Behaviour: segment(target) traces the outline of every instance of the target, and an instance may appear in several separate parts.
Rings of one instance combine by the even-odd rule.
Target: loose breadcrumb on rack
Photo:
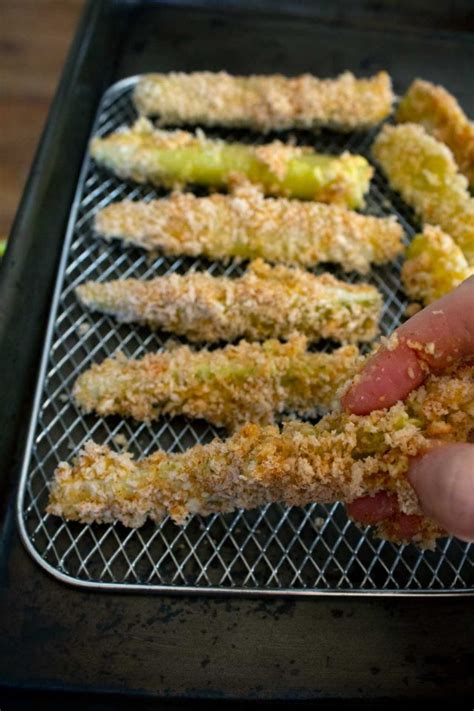
[[[420,311],[422,309],[422,305],[420,303],[416,302],[412,302],[407,305],[405,309],[404,314],[406,318],[410,318]]]
[[[251,340],[264,340],[268,338],[287,338],[296,333],[304,335],[312,342],[327,338],[344,343],[369,342],[377,335],[382,303],[382,297],[376,288],[367,284],[352,285],[338,280],[328,273],[317,277],[306,271],[280,266],[272,267],[259,259],[249,265],[249,269],[240,278],[214,277],[207,273],[197,272],[183,275],[173,274],[145,281],[135,279],[117,280],[103,283],[87,282],[76,289],[77,296],[87,308],[109,314],[123,322],[139,322],[154,328],[184,336],[192,341],[209,343],[240,338]]]
[[[123,127],[105,137],[96,137],[91,141],[90,150],[94,159],[121,178],[173,188],[188,184],[204,185],[210,188],[229,188],[238,183],[249,182],[260,187],[265,194],[299,198],[346,205],[352,208],[362,207],[374,170],[364,157],[345,152],[338,156],[317,153],[310,147],[295,146],[276,141],[263,145],[252,145],[207,138],[200,130],[195,133],[178,130],[168,131],[154,128],[149,119],[139,118],[132,127]]]
[[[72,520],[102,523],[121,522],[127,526],[139,527],[149,518],[159,523],[167,514],[178,524],[183,524],[190,515],[232,511],[237,508],[252,508],[272,502],[301,506],[311,502],[352,501],[360,497],[384,491],[396,496],[401,512],[421,515],[417,497],[406,476],[410,458],[426,450],[432,436],[447,441],[466,441],[474,422],[474,368],[465,366],[445,376],[430,376],[424,385],[412,392],[404,403],[400,402],[389,409],[375,411],[365,417],[339,412],[328,415],[315,425],[294,421],[281,428],[248,424],[225,441],[217,439],[207,445],[198,445],[183,453],[175,454],[159,451],[140,461],[135,461],[129,453],[116,454],[107,446],[89,442],[72,463],[61,463],[56,470],[50,493],[48,512]],[[429,547],[442,532],[430,519],[424,519],[415,540]],[[389,520],[379,525],[379,533],[388,537],[394,536]]]
[[[433,84],[427,81],[416,79],[411,85],[399,104],[396,115],[396,121],[419,123],[434,137],[448,146],[453,153],[460,170],[467,178],[471,188],[474,188],[474,123],[469,120],[454,96],[441,86]]]
[[[138,360],[127,359],[122,354],[102,361],[80,375],[74,385],[73,396],[77,405],[86,412],[94,411],[101,415],[116,414],[146,421],[164,414],[206,419],[217,426],[233,429],[247,422],[274,424],[276,415],[289,412],[304,416],[315,415],[335,405],[338,390],[355,372],[361,361],[357,347],[346,346],[332,353],[307,352],[305,337],[294,337],[286,344],[272,339],[261,344],[244,342],[214,351],[203,350],[195,351],[186,346],[159,353],[148,354]]]
[[[470,267],[462,251],[450,236],[437,227],[427,225],[421,234],[416,235],[408,247],[401,275],[403,285],[406,292],[412,299],[428,304],[448,293],[474,273],[474,268]]]
[[[326,127],[341,131],[365,130],[373,126],[389,116],[394,98],[389,75],[385,72],[380,72],[373,77],[358,79],[350,71],[332,79],[320,79],[308,74],[291,78],[280,75],[270,75],[232,76],[225,72],[195,72],[191,73],[171,72],[166,74],[151,74],[141,77],[134,90],[133,99],[138,112],[150,116],[158,116],[162,125],[196,124],[211,126],[245,127],[263,131],[297,128],[310,129]]]
[[[453,156],[448,147],[428,134],[422,126],[408,123],[395,126],[385,125],[377,137],[373,145],[373,154],[387,176],[390,183],[414,209],[423,222],[440,227],[452,237],[462,250],[470,265],[474,265],[474,200],[469,193],[467,180],[459,171]]]
[[[128,200],[111,204],[98,212],[95,218],[95,231],[107,238],[113,237],[151,251],[158,250],[167,255],[203,256],[218,260],[263,258],[271,262],[306,267],[329,262],[341,264],[346,271],[368,272],[371,264],[381,264],[392,260],[402,252],[403,229],[394,217],[382,218],[359,214],[340,206],[278,198],[264,198],[259,190],[249,185],[230,195],[216,194],[206,197],[197,197],[191,193],[173,193],[170,197],[148,202]]]

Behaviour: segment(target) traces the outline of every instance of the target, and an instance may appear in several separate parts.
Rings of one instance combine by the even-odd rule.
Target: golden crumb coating
[[[108,447],[89,442],[72,463],[61,463],[56,470],[50,493],[48,512],[71,520],[105,523],[120,521],[127,526],[140,527],[148,517],[157,522],[169,514],[177,524],[183,524],[190,515],[232,511],[237,508],[252,508],[272,502],[301,506],[314,501],[322,503],[340,500],[348,503],[360,497],[383,491],[395,495],[401,511],[408,514],[421,514],[417,498],[406,476],[410,458],[426,451],[431,438],[446,441],[466,441],[474,423],[474,368],[467,366],[444,376],[431,376],[424,385],[412,392],[404,403],[400,402],[388,409],[375,411],[365,417],[336,412],[328,415],[315,425],[295,421],[285,424],[283,428],[248,424],[225,441],[217,439],[207,445],[197,445],[183,453],[173,454],[159,451],[140,461],[135,461],[129,453],[114,453]],[[429,545],[440,532],[432,521],[426,520],[421,536],[423,544]],[[390,535],[390,530],[382,526],[381,532]]]
[[[152,74],[144,75],[138,82],[134,91],[133,100],[138,111],[148,116],[158,116],[162,125],[198,124],[208,126],[246,127],[263,131],[297,128],[312,129],[319,127],[327,127],[344,132],[371,128],[389,115],[394,99],[390,76],[384,71],[366,79],[358,79],[348,71],[333,79],[319,79],[309,74],[289,78],[282,75],[266,75],[234,76],[222,71],[217,73],[207,72]]]
[[[335,404],[337,392],[354,374],[361,360],[356,346],[346,346],[330,354],[306,351],[306,338],[298,336],[283,344],[273,339],[262,344],[244,342],[211,352],[205,349],[196,352],[185,346],[160,353],[148,354],[138,360],[127,359],[121,354],[94,365],[78,377],[74,386],[73,394],[76,404],[86,412],[94,411],[101,415],[117,414],[147,421],[164,414],[206,419],[217,426],[233,429],[247,422],[274,424],[276,415],[291,411],[301,416],[313,415]]]
[[[149,120],[141,118],[131,127],[123,127],[105,137],[96,137],[91,141],[90,150],[94,159],[120,177],[142,183],[149,182],[157,186],[178,187],[187,184],[196,184],[214,188],[227,188],[243,182],[249,182],[260,187],[265,194],[306,199],[357,207],[362,206],[374,170],[363,156],[346,153],[336,156],[316,153],[311,147],[294,146],[277,141],[261,145],[226,142],[218,139],[209,139],[200,131],[193,133],[178,130],[170,131],[155,129]]]
[[[245,259],[263,258],[271,262],[306,267],[323,262],[340,263],[346,271],[368,272],[372,263],[379,264],[392,260],[403,251],[403,230],[395,218],[380,218],[359,214],[340,206],[278,198],[265,198],[254,186],[246,186],[233,195],[214,194],[208,197],[197,197],[191,193],[173,193],[170,197],[149,202],[128,200],[111,204],[98,212],[95,218],[95,231],[107,238],[114,237],[148,250],[159,250],[168,255],[204,256],[210,259],[226,260],[230,258]]]
[[[122,322],[139,322],[154,328],[185,336],[191,341],[208,343],[243,338],[250,340],[264,340],[270,338],[286,339],[296,333],[304,334],[311,343],[325,337],[341,342],[363,342],[372,340],[376,336],[382,305],[382,297],[375,287],[365,284],[352,285],[338,280],[328,273],[318,277],[306,271],[280,266],[272,267],[260,260],[250,263],[249,269],[240,278],[214,277],[201,271],[183,275],[173,274],[145,281],[135,279],[117,280],[103,283],[87,282],[76,289],[77,296],[87,308],[110,314]]]
[[[469,266],[463,252],[450,236],[437,227],[426,225],[422,233],[415,236],[407,250],[406,257],[402,270],[402,283],[407,294],[416,301],[420,301],[426,305],[448,293],[474,273],[474,268]]]
[[[474,199],[470,195],[466,178],[460,174],[452,154],[448,147],[428,134],[422,126],[408,123],[395,126],[385,125],[373,144],[373,154],[387,176],[390,183],[414,209],[423,222],[438,226],[450,235],[463,251],[470,265],[474,265]]]
[[[442,87],[423,80],[417,79],[411,85],[408,91],[399,104],[396,116],[397,122],[411,122],[421,124],[431,135],[448,146],[453,153],[460,171],[466,176],[471,187],[474,188],[474,124],[468,118],[461,108],[455,97]]]

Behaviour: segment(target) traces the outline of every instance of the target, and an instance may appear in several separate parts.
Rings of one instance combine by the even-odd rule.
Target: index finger
[[[470,277],[451,293],[435,302],[421,311],[400,327],[391,338],[389,343],[372,356],[357,380],[342,398],[344,408],[355,414],[364,415],[375,409],[385,408],[404,398],[415,388],[422,384],[429,374],[442,372],[455,362],[474,355],[474,277]]]

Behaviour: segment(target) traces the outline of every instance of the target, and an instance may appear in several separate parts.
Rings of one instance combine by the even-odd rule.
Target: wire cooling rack
[[[182,528],[167,519],[159,525],[149,523],[137,530],[115,525],[82,525],[45,514],[50,480],[59,461],[71,459],[89,438],[118,448],[123,440],[136,457],[144,457],[157,448],[178,452],[222,433],[206,423],[177,418],[162,418],[149,425],[113,417],[106,419],[80,413],[71,400],[71,390],[77,374],[119,349],[132,358],[163,347],[167,337],[133,325],[118,325],[110,316],[87,313],[76,300],[73,289],[84,281],[132,277],[149,278],[153,276],[197,269],[232,276],[242,273],[242,266],[206,262],[198,259],[158,257],[153,261],[141,250],[99,240],[92,231],[93,214],[106,205],[123,198],[148,200],[165,193],[119,180],[85,158],[73,206],[58,275],[18,497],[18,522],[25,545],[38,563],[64,582],[96,588],[267,594],[413,594],[473,592],[474,581],[469,545],[450,538],[441,541],[435,551],[422,553],[412,546],[398,546],[374,538],[370,530],[361,530],[349,522],[341,505],[311,505],[301,508],[272,505],[257,510],[193,518]],[[136,118],[130,94],[137,79],[132,77],[115,84],[104,94],[92,134],[104,135]],[[400,260],[388,266],[374,269],[368,279],[384,293],[382,332],[388,335],[400,322],[407,302],[399,286]],[[381,174],[375,173],[365,211],[377,215],[396,214],[410,239],[414,231],[413,213],[389,189]],[[339,135],[323,131],[319,134],[293,132],[297,140],[333,154],[348,150],[368,156],[374,133]],[[212,135],[256,143],[262,139],[246,131],[211,131]],[[333,269],[336,276],[354,282],[359,279]]]

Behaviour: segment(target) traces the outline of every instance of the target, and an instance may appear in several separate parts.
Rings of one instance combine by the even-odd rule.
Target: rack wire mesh
[[[176,591],[210,591],[270,594],[368,593],[373,594],[472,592],[474,583],[470,546],[452,538],[441,541],[435,551],[422,552],[411,546],[398,546],[374,538],[369,530],[361,530],[348,521],[342,505],[311,505],[301,508],[272,505],[257,510],[193,518],[182,528],[167,519],[159,525],[148,523],[140,529],[127,529],[121,525],[82,525],[45,514],[49,483],[58,461],[70,460],[90,437],[117,448],[123,439],[136,457],[143,457],[158,447],[177,452],[222,434],[205,422],[163,418],[149,424],[82,414],[71,401],[71,388],[78,373],[119,349],[132,358],[162,348],[168,336],[131,325],[117,324],[109,316],[86,313],[74,296],[74,288],[84,281],[134,277],[142,278],[197,269],[216,274],[239,275],[243,268],[233,263],[226,266],[197,259],[158,257],[152,260],[140,250],[102,241],[92,234],[93,215],[107,204],[123,198],[151,200],[162,193],[150,187],[120,181],[86,158],[72,211],[47,336],[18,499],[18,515],[22,537],[33,557],[45,568],[64,581],[83,586]],[[137,78],[130,78],[114,85],[104,94],[92,133],[103,135],[136,118],[130,95]],[[381,329],[387,335],[400,323],[407,303],[400,286],[400,260],[372,271],[369,280],[383,292],[384,305]],[[382,176],[376,171],[365,210],[376,215],[396,214],[410,239],[414,232],[413,214],[388,187]],[[316,135],[293,131],[297,140],[333,154],[348,150],[368,156],[374,133],[340,135],[323,131]],[[211,131],[211,135],[251,142],[263,140],[246,131]],[[359,277],[332,270],[336,276],[354,282]]]

